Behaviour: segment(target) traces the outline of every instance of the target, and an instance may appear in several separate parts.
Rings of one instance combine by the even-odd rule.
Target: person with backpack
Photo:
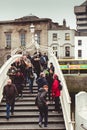
[[[43,88],[40,88],[35,100],[35,103],[38,108],[39,112],[39,127],[42,127],[43,119],[44,117],[44,127],[47,127],[48,123],[48,103],[47,99],[48,87],[47,85],[44,85]]]

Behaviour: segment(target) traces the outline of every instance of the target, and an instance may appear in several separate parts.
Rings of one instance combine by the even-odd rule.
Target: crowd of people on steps
[[[44,127],[47,127],[48,125],[48,104],[55,102],[54,103],[54,111],[52,112],[59,112],[61,111],[60,106],[60,102],[59,98],[61,94],[61,90],[59,89],[60,81],[57,74],[55,74],[55,68],[52,62],[51,61],[49,68],[48,65],[48,61],[49,61],[48,57],[46,53],[42,54],[40,51],[39,53],[35,52],[32,57],[30,54],[21,56],[21,58],[17,58],[11,65],[7,72],[8,77],[9,77],[6,84],[3,89],[3,97],[6,98],[6,119],[9,120],[11,114],[12,116],[14,113],[15,100],[17,99],[18,100],[21,98],[23,98],[23,94],[22,91],[25,86],[29,87],[29,90],[32,95],[33,93],[33,86],[34,80],[36,83],[38,88],[38,92],[36,97],[35,99],[35,103],[39,111],[39,126],[42,127],[43,121],[43,117],[44,119]]]

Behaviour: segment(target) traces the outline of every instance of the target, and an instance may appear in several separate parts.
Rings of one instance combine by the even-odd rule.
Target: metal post
[[[32,24],[31,23],[30,30],[32,34],[32,44],[34,44],[37,51],[38,54],[39,44],[37,42],[37,34],[34,35],[35,30],[35,26]]]

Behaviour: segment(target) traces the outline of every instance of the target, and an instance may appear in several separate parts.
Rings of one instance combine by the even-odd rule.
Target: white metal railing
[[[63,85],[63,90],[62,90],[60,98],[62,109],[65,122],[66,129],[69,130],[74,130],[73,124],[71,120],[71,100],[67,87],[64,77],[61,70],[57,59],[53,53],[53,51],[51,47],[41,46],[40,44],[40,50],[43,51],[47,51],[48,53],[49,58],[48,56],[49,60],[48,65],[49,67],[49,63],[52,62],[55,68],[55,73],[58,74],[59,79],[61,80],[61,84]]]
[[[7,72],[10,66],[16,59],[21,57],[21,55],[14,55],[8,59],[0,69],[0,102],[1,102],[3,95],[2,96],[3,90],[3,88],[7,80],[8,76],[7,77]]]
[[[87,130],[87,128],[85,128],[83,124],[81,124],[81,128],[83,128],[83,130]]]
[[[62,90],[60,98],[62,109],[65,122],[66,129],[69,130],[74,130],[73,127],[71,119],[71,101],[67,87],[64,77],[62,73],[57,59],[53,53],[52,48],[44,46],[41,46],[40,44],[39,48],[40,52],[41,50],[45,52],[46,50],[48,53],[48,57],[49,59],[48,66],[50,62],[52,62],[55,68],[55,73],[58,74],[59,78],[60,79],[63,86],[63,90]],[[3,85],[4,86],[7,76],[6,74],[8,69],[9,68],[11,63],[15,61],[15,59],[21,56],[22,55],[14,55],[14,52],[13,55],[2,67],[0,71],[0,76],[1,74],[0,81],[0,102],[2,98]],[[30,49],[28,48],[30,47],[26,48],[26,49]]]
[[[67,87],[64,77],[62,73],[57,59],[53,53],[52,54],[52,50],[49,49],[48,54],[49,52],[49,63],[52,62],[55,67],[55,73],[58,74],[59,79],[61,80],[61,84],[63,85],[63,90],[62,90],[60,98],[62,109],[65,122],[66,129],[69,130],[74,130],[73,125],[71,119],[71,100]]]

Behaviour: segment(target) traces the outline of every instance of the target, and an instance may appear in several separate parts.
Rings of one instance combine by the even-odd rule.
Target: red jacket
[[[59,87],[59,81],[56,79],[53,80],[52,89],[52,97],[55,97],[60,96],[60,91],[58,87]]]

